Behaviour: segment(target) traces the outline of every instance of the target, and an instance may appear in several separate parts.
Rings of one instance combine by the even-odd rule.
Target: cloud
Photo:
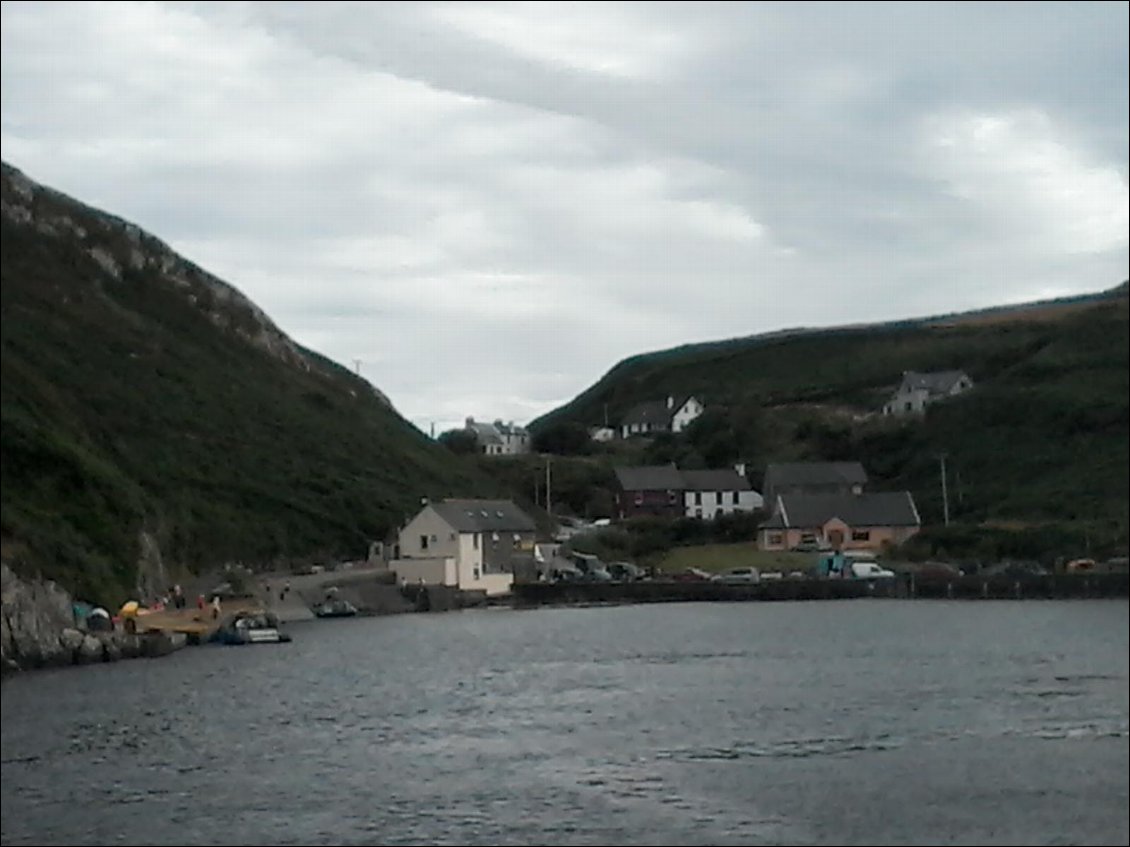
[[[298,341],[364,373],[421,427],[454,425],[467,416],[527,420],[582,391],[623,356],[673,345],[778,329],[920,315],[1104,288],[1127,277],[1127,11],[1119,4],[500,4],[294,3],[3,3],[0,127],[4,157],[34,178],[138,223],[245,292]]]

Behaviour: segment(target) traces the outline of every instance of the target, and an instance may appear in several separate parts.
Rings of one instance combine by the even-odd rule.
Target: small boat
[[[313,608],[314,613],[318,618],[351,617],[358,614],[358,609],[352,604],[346,600],[336,597],[327,599]]]
[[[291,636],[280,629],[278,617],[270,612],[245,612],[239,613],[218,630],[215,637],[220,643],[228,645],[237,645],[261,643],[282,643],[291,641]]]

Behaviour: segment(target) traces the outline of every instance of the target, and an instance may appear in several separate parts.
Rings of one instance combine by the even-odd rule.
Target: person
[[[214,595],[212,602],[212,615],[213,619],[218,619],[221,611],[221,600],[219,595]]]
[[[205,598],[203,594],[198,594],[197,601],[197,607],[199,611],[203,611],[205,607]]]

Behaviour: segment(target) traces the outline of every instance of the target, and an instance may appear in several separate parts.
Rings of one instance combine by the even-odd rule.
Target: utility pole
[[[355,367],[356,373],[360,376],[362,360],[359,358],[354,358],[353,360]]]
[[[547,454],[546,461],[546,488],[545,492],[546,510],[547,514],[552,515],[551,482],[551,456]]]
[[[943,500],[944,516],[944,525],[948,527],[950,520],[948,498],[946,470],[945,459],[946,461],[946,453],[938,454],[941,470],[941,483]]]

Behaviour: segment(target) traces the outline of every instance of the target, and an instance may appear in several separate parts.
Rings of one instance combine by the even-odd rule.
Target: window
[[[732,501],[733,505],[739,505],[739,492],[735,490],[732,494]]]
[[[702,492],[695,492],[694,497],[694,501],[695,505],[702,505]]]
[[[478,550],[479,546],[479,533],[472,533],[473,544],[473,548]]]
[[[479,567],[475,567],[473,570],[473,579],[477,581],[480,579],[481,572]]]
[[[450,535],[449,540],[451,541],[455,541],[457,537],[456,533],[452,532]]]
[[[722,492],[716,492],[716,505],[721,505],[722,503],[723,497]]]
[[[716,518],[720,517],[724,514],[724,510],[721,507],[717,508],[715,512],[715,516]]]
[[[677,501],[677,497],[676,492],[668,490],[668,495],[669,503],[674,505]]]
[[[428,535],[420,535],[420,546],[421,550],[428,550]]]
[[[782,533],[777,532],[773,533],[768,533],[768,543],[771,545],[781,545],[783,542],[783,537]]]
[[[431,534],[430,538],[430,542],[434,544],[437,540],[437,536],[435,534]]]
[[[703,512],[702,508],[696,508],[695,511],[695,517],[698,518],[702,518],[703,514]]]
[[[870,534],[869,530],[852,530],[852,541],[870,541]]]
[[[909,402],[905,402],[904,406],[904,410],[907,411],[911,411],[912,409],[912,403],[908,401]]]
[[[802,532],[801,537],[801,543],[816,543],[817,539],[816,534],[811,532]]]

